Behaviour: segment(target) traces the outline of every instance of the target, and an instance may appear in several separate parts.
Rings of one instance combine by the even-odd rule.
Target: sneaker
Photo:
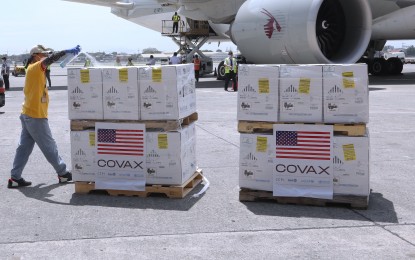
[[[70,172],[66,172],[66,174],[61,176],[58,175],[59,183],[63,183],[67,182],[72,181],[72,174]]]
[[[33,183],[32,182],[26,181],[22,178],[18,180],[11,178],[8,181],[8,188],[15,188],[29,186]]]

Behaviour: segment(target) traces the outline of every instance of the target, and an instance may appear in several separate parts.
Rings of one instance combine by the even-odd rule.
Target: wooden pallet
[[[70,125],[72,131],[80,131],[90,129],[95,129],[95,123],[98,122],[123,123],[138,123],[145,124],[146,129],[156,129],[162,131],[170,131],[179,129],[182,126],[188,125],[198,120],[198,113],[196,112],[182,119],[176,120],[71,120],[71,127]]]
[[[357,136],[362,136],[366,135],[366,124],[339,124],[317,123],[298,123],[276,122],[266,122],[242,121],[238,121],[238,131],[241,133],[272,133],[274,123],[275,124],[296,124],[319,125],[333,125],[334,135]]]
[[[174,198],[176,199],[183,198],[190,192],[199,184],[203,181],[203,177],[202,170],[198,169],[191,178],[181,185],[176,186],[158,185],[147,185],[144,191],[117,190],[105,189],[106,190],[99,189],[95,189],[95,183],[91,182],[75,182],[75,193],[81,194],[96,193],[100,193],[103,191],[112,196],[128,196],[143,197],[147,197],[153,194],[162,194],[170,198]]]
[[[367,209],[369,201],[369,196],[342,195],[334,195],[332,200],[324,199],[311,198],[301,197],[275,197],[272,192],[268,191],[253,190],[244,188],[241,188],[239,195],[239,200],[242,202],[265,201],[272,201],[281,204],[311,205],[314,206],[344,206],[357,209]]]

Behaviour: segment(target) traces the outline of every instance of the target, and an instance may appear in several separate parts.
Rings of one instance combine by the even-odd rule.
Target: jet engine
[[[364,53],[369,43],[371,35],[372,15],[368,1],[364,0],[303,0],[299,1],[273,0],[248,0],[240,7],[230,30],[231,38],[248,61],[267,64],[276,63],[355,63]]]

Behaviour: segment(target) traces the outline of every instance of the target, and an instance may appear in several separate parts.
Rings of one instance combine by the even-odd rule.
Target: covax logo
[[[328,171],[329,170],[330,166],[325,167],[318,166],[318,168],[317,168],[313,166],[304,165],[306,166],[294,165],[289,165],[280,164],[276,165],[276,171],[280,173],[286,172],[291,173],[311,174],[321,174],[326,173],[324,174],[330,175],[330,173],[326,171]]]
[[[140,168],[138,169],[143,169],[143,167],[141,166],[143,162],[129,161],[108,160],[106,160],[100,159],[102,160],[98,160],[97,164],[99,167],[118,168],[123,168],[123,169],[127,168],[131,169],[135,169]]]

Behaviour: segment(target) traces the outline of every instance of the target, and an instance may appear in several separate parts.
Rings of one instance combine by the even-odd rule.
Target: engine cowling
[[[304,0],[298,1],[248,0],[240,8],[231,27],[231,38],[245,57],[251,62],[268,64],[275,63],[295,63],[299,64],[310,63],[354,63],[363,55],[369,43],[371,34],[372,17],[370,7],[366,0]]]

